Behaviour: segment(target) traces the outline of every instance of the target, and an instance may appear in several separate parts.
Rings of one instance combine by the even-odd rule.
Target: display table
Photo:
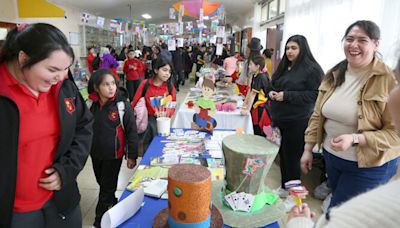
[[[119,226],[119,227],[132,228],[141,227],[139,228],[146,227],[152,227],[152,223],[153,219],[162,209],[167,208],[168,200],[158,199],[146,196],[144,198],[144,205],[136,214]],[[160,156],[162,153],[162,149],[164,146],[166,144],[161,141],[167,139],[164,137],[155,137],[149,147],[140,163],[140,164],[145,165],[150,165],[150,157]],[[119,202],[131,194],[131,191],[125,190],[121,196]],[[276,222],[264,227],[271,228],[279,228],[278,222]],[[227,225],[223,227],[228,227]]]
[[[243,99],[233,94],[233,90],[229,88],[224,90],[218,89],[216,93],[218,95],[225,92],[229,94],[230,98],[227,99],[232,99],[239,100],[237,104],[239,108],[232,112],[218,111],[216,113],[215,120],[216,118],[217,125],[215,129],[233,129],[242,128],[246,134],[254,134],[252,120],[251,116],[249,113],[245,116],[241,115],[241,111],[240,107],[242,106]],[[176,113],[175,119],[172,125],[172,128],[191,128],[191,124],[193,121],[193,116],[195,113],[195,108],[188,108],[187,103],[190,100],[195,100],[193,93],[195,93],[192,91],[187,94],[184,102],[180,106]],[[224,99],[222,96],[220,99]]]

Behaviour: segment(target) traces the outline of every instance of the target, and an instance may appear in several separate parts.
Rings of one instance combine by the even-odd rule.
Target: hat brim
[[[153,228],[165,228],[169,227],[168,222],[169,213],[168,212],[168,208],[165,208],[158,213],[154,219],[152,224]],[[210,227],[213,228],[219,228],[223,227],[223,221],[222,216],[218,209],[213,205],[212,207],[211,214]]]
[[[250,46],[248,43],[247,47],[251,50],[260,51],[263,49],[263,46],[261,45],[257,47]]]

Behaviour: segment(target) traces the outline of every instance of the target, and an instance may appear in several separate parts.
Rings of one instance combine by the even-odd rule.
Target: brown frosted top
[[[182,182],[197,182],[202,181],[210,177],[211,174],[207,168],[200,165],[190,164],[178,164],[173,166],[169,169],[169,170],[168,174],[171,179]]]

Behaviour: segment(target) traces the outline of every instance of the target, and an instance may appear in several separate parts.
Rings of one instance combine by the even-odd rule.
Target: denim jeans
[[[334,155],[333,155],[324,149],[323,153],[325,161],[328,178],[328,182],[332,189],[332,197],[330,205],[330,208],[346,201],[357,195],[372,189],[389,181],[397,172],[397,158],[382,165],[382,166],[366,168],[359,168],[357,162],[345,160]]]

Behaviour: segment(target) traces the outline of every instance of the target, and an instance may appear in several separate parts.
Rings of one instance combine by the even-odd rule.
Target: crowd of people
[[[316,227],[376,227],[387,223],[389,228],[400,221],[394,208],[398,205],[399,181],[386,184],[396,173],[400,153],[399,122],[400,92],[393,71],[383,62],[378,53],[380,29],[373,21],[356,21],[347,28],[343,37],[343,50],[345,58],[325,74],[311,52],[306,37],[299,35],[289,37],[281,60],[274,71],[271,62],[272,49],[263,49],[259,38],[252,38],[243,57],[238,53],[231,53],[226,46],[221,55],[217,55],[215,46],[200,45],[186,46],[170,52],[166,43],[136,50],[131,46],[124,47],[119,54],[110,46],[104,47],[97,51],[92,47],[88,49],[88,69],[91,74],[88,84],[89,102],[84,101],[73,81],[69,68],[74,62],[75,56],[65,36],[56,27],[41,23],[19,26],[10,31],[0,50],[0,115],[3,128],[0,139],[0,162],[9,172],[0,176],[0,193],[3,197],[0,209],[0,227],[81,227],[82,219],[79,204],[80,197],[76,179],[90,154],[93,162],[93,169],[100,189],[94,226],[100,227],[101,218],[105,211],[117,202],[115,195],[120,167],[124,156],[130,169],[137,165],[139,142],[146,149],[156,134],[156,119],[161,113],[150,104],[153,97],[163,96],[175,101],[179,86],[184,85],[195,64],[196,71],[200,71],[201,67],[213,65],[225,68],[226,81],[235,84],[239,92],[245,97],[241,115],[251,114],[255,134],[265,136],[265,126],[274,126],[280,130],[281,140],[279,151],[281,177],[281,186],[276,191],[282,198],[287,196],[286,182],[300,179],[301,173],[308,174],[312,168],[314,147],[318,145],[324,157],[329,186],[333,190],[328,212],[319,219]],[[288,227],[313,227],[313,214],[306,203],[290,209]],[[121,60],[125,79],[121,79],[117,72]],[[120,80],[126,80],[126,89],[118,86]],[[175,109],[170,109],[165,115],[170,117],[174,115]],[[239,70],[238,61],[243,61],[243,68]]]

